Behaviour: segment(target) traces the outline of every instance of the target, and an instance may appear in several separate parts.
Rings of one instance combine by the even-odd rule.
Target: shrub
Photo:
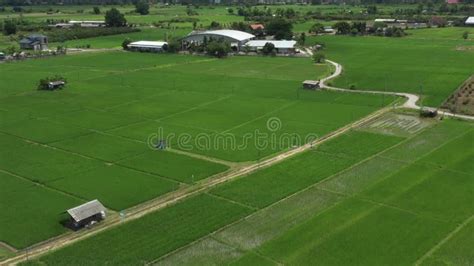
[[[468,39],[469,35],[469,33],[470,32],[467,31],[463,32],[462,37],[464,40]]]
[[[128,38],[126,38],[122,43],[122,47],[124,50],[128,50],[128,46],[132,41]]]
[[[74,27],[67,29],[54,29],[50,30],[47,34],[50,42],[63,42],[69,40],[89,38],[93,37],[102,36],[115,35],[133,32],[139,32],[141,29],[126,27],[110,27],[90,28]]]
[[[266,43],[265,44],[262,49],[262,53],[265,55],[275,55],[275,47],[273,43],[268,42]]]
[[[4,23],[3,27],[3,31],[5,35],[12,35],[16,33],[17,32],[17,28],[16,23],[12,20],[5,20]]]
[[[230,43],[229,43],[225,41],[217,40],[219,41],[214,40],[210,40],[206,47],[206,49],[207,53],[212,56],[214,56],[220,58],[227,56],[228,54],[231,50]]]
[[[118,10],[115,8],[111,8],[113,9],[108,10],[105,15],[105,21],[107,26],[110,27],[125,27],[127,22],[123,14]]]
[[[40,79],[37,89],[40,90],[51,90],[49,87],[49,82],[58,81],[62,81],[66,84],[67,84],[67,80],[64,77],[57,75],[56,76],[44,78],[45,79]]]
[[[135,11],[140,14],[142,15],[146,15],[149,14],[149,7],[150,7],[147,1],[143,0],[142,0],[135,3]]]
[[[324,63],[325,59],[325,54],[321,52],[315,52],[312,57],[314,62],[317,63]]]
[[[96,14],[100,14],[101,12],[100,8],[96,6],[94,7],[93,8],[93,13]]]

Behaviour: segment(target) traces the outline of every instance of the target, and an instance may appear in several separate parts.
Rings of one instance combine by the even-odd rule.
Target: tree
[[[268,42],[266,43],[265,44],[262,49],[262,53],[265,55],[274,55],[275,53],[275,47],[273,43]]]
[[[206,47],[206,50],[209,55],[214,56],[220,58],[227,56],[227,55],[231,50],[230,43],[227,42],[222,40],[210,40]]]
[[[337,34],[349,34],[351,31],[351,27],[349,23],[348,22],[340,21],[342,22],[338,22],[333,26],[335,30],[336,28]]]
[[[100,14],[101,12],[100,8],[96,6],[94,6],[93,9],[93,13],[96,14]]]
[[[145,0],[140,0],[135,3],[135,11],[140,14],[142,15],[146,15],[149,14],[149,7],[150,9],[149,3]]]
[[[128,50],[128,46],[132,41],[128,38],[126,38],[122,43],[122,47],[124,50]]]
[[[181,46],[181,43],[179,38],[173,38],[172,40],[168,41],[167,52],[170,53],[175,53],[179,51]]]
[[[12,20],[5,20],[4,22],[3,29],[4,35],[12,35],[16,33],[17,32],[17,28],[16,23]]]
[[[212,21],[209,27],[211,29],[220,29],[221,27],[220,23],[215,21]]]
[[[306,34],[303,32],[302,32],[299,37],[298,42],[298,44],[304,46],[305,44],[306,38]]]
[[[317,51],[319,52],[315,52],[312,57],[314,62],[317,63],[324,63],[325,61],[325,54],[321,52]]]
[[[107,26],[112,27],[125,27],[127,22],[124,16],[120,11],[115,8],[112,8],[105,13],[105,22]]]
[[[466,32],[463,32],[462,37],[464,40],[467,40],[469,36],[469,32],[468,31],[464,31]]]
[[[364,22],[353,22],[351,26],[351,32],[353,35],[360,34],[364,34],[366,31],[366,23]]]
[[[232,8],[228,8],[228,10],[227,8],[228,14],[233,15],[234,14],[234,10]]]
[[[377,8],[374,4],[373,6],[368,6],[367,9],[367,13],[370,14],[376,14],[377,12]]]
[[[309,31],[309,33],[315,33],[313,34],[323,33],[324,31],[324,25],[320,23],[314,23],[316,24],[312,25]]]
[[[293,35],[292,30],[293,27],[291,23],[285,19],[281,18],[276,18],[269,21],[266,26],[266,30],[268,35],[274,35],[274,38],[278,40],[285,39],[292,39]]]

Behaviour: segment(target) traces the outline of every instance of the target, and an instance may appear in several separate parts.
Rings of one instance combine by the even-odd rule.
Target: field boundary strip
[[[351,194],[334,191],[317,187],[320,185],[336,177],[341,174],[346,172],[375,158],[388,151],[409,141],[423,132],[423,130],[403,140],[396,144],[391,146],[356,163],[313,184],[280,199],[262,208],[259,208],[241,203],[237,202],[238,204],[258,210],[244,217],[202,237],[170,252],[147,263],[149,265],[168,257],[194,244],[204,240],[207,238],[211,238],[230,247],[231,247],[244,252],[250,252],[266,258],[266,256],[259,254],[254,249],[248,250],[241,249],[240,247],[224,242],[220,239],[213,237],[213,235],[250,217],[261,211],[268,209],[282,202],[314,188],[332,194],[339,195],[344,199],[353,198],[373,204],[378,205],[382,207],[383,203],[367,200],[363,198],[355,198],[359,193]],[[322,211],[315,216],[319,216],[328,211],[334,208],[344,201],[340,200]],[[210,195],[216,196],[219,198],[235,203],[235,201],[222,196],[208,193]],[[402,211],[422,217],[420,214],[412,213],[408,210],[400,209]],[[396,209],[397,207],[388,205],[384,207],[390,208],[394,207]]]
[[[167,196],[149,201],[127,209],[128,216],[124,222],[116,215],[111,217],[103,224],[87,232],[80,232],[84,234],[67,234],[62,237],[60,236],[54,241],[47,241],[31,248],[27,249],[28,253],[24,253],[8,259],[0,263],[7,265],[16,264],[30,258],[34,258],[62,247],[84,239],[122,223],[137,219],[147,214],[177,203],[189,197],[205,191],[210,188],[231,180],[237,177],[247,175],[258,170],[271,166],[297,154],[301,153],[313,147],[336,137],[370,120],[391,110],[391,107],[385,107],[374,112],[362,118],[334,131],[319,139],[296,148],[292,149],[260,162],[231,171],[225,175],[217,178],[207,180],[204,182],[172,192]]]
[[[452,238],[466,226],[471,222],[474,221],[474,215],[473,215],[469,217],[465,220],[465,221],[457,226],[454,230],[449,233],[439,242],[415,262],[415,265],[421,265],[425,260],[431,256],[438,250],[447,242]]]

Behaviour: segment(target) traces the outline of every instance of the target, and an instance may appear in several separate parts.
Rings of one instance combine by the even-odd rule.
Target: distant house
[[[474,16],[471,16],[467,18],[465,22],[465,25],[470,26],[474,26]]]
[[[314,90],[319,88],[320,86],[319,87],[320,82],[316,80],[306,80],[302,83],[303,87],[303,88],[308,89]]]
[[[133,51],[154,52],[161,52],[167,49],[168,44],[167,42],[157,41],[136,41],[138,42],[133,42],[127,45],[128,49]]]
[[[256,24],[250,24],[249,27],[254,31],[260,30],[264,30],[264,25],[259,23],[254,23]]]
[[[51,90],[60,89],[64,87],[66,83],[64,82],[66,81],[58,80],[56,81],[52,81],[48,82],[48,89]]]
[[[4,53],[0,52],[0,60],[5,60],[6,57]]]
[[[70,28],[75,26],[78,27],[90,28],[105,27],[106,25],[105,21],[70,21],[67,23],[58,23],[53,25],[49,25],[52,27],[61,28]]]
[[[244,45],[247,47],[252,51],[258,52],[258,51],[262,50],[266,43],[272,43],[274,46],[277,53],[284,54],[288,54],[295,53],[296,51],[296,41],[292,40],[250,40]]]
[[[20,48],[22,49],[40,51],[49,49],[48,48],[48,40],[47,36],[40,34],[32,34],[27,37],[20,40]]]
[[[458,4],[461,2],[458,0],[446,0],[446,3],[449,4]]]
[[[382,18],[377,18],[379,19],[375,19],[374,22],[378,22],[390,24],[392,23],[396,23],[397,21],[396,19]]]
[[[76,25],[82,27],[105,27],[106,25],[105,21],[69,21],[69,24]]]
[[[324,33],[330,34],[335,33],[335,30],[330,26],[324,26]]]
[[[73,229],[79,229],[90,224],[101,221],[101,220],[105,219],[106,215],[106,209],[97,199],[92,201],[88,202],[73,208],[66,211],[70,216],[70,224]]]

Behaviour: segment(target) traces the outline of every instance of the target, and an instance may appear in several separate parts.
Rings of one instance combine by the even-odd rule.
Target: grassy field
[[[397,91],[404,92],[412,92],[425,96],[423,103],[430,106],[438,106],[466,79],[471,75],[474,69],[471,62],[474,61],[474,54],[472,50],[474,43],[472,39],[464,40],[460,37],[466,28],[444,28],[442,29],[426,29],[409,31],[412,35],[400,38],[326,36],[310,37],[310,42],[322,42],[326,44],[327,48],[325,52],[328,58],[342,64],[344,68],[344,74],[334,81],[333,85],[349,88],[353,86],[357,89]]]
[[[189,17],[198,19],[198,25],[208,26],[212,21],[216,21],[222,24],[225,24],[236,21],[243,21],[243,17],[235,15],[237,7],[233,6],[234,11],[234,15],[228,13],[228,7],[222,6],[201,6],[195,10],[199,15],[187,16],[186,13],[187,6],[183,5],[164,6],[160,5],[153,5],[151,6],[149,15],[141,15],[131,12],[135,9],[132,5],[116,6],[101,6],[102,14],[97,15],[93,14],[93,6],[88,5],[76,6],[52,6],[45,5],[41,6],[31,6],[23,7],[29,12],[25,12],[21,15],[23,19],[33,21],[44,21],[48,19],[92,20],[99,20],[103,19],[105,11],[113,7],[118,8],[126,17],[129,23],[146,25],[155,22],[166,21],[176,17]],[[270,9],[275,10],[278,8],[291,8],[302,14],[309,12],[320,12],[324,14],[341,15],[351,13],[359,13],[366,10],[366,7],[360,6],[334,5],[285,5],[283,6],[269,6]],[[400,8],[411,8],[415,9],[417,5],[377,5],[377,9],[380,14],[384,13],[388,13]],[[19,18],[21,14],[12,12],[8,7],[5,12],[0,13],[0,19],[9,18]],[[186,23],[172,23],[172,25],[181,26]],[[54,12],[47,15],[48,9],[52,9]],[[263,9],[263,5],[257,8]]]
[[[143,263],[173,250],[183,245],[210,233],[215,230],[244,216],[250,212],[249,208],[204,194],[185,201],[163,211],[153,213],[131,223],[128,223],[98,235],[99,239],[94,238],[81,242],[80,246],[74,245],[62,250],[62,255],[45,257],[45,264],[72,264],[94,265],[108,263],[118,265]],[[75,256],[80,253],[87,254],[80,263]],[[112,244],[105,248],[102,244],[107,242]],[[96,250],[90,254],[89,250]]]
[[[0,188],[1,210],[5,213],[0,220],[1,225],[0,230],[1,241],[16,247],[25,247],[33,243],[44,240],[66,231],[66,229],[59,223],[65,217],[63,214],[66,209],[72,206],[82,203],[81,200],[43,187],[4,172],[0,172],[0,180],[2,184]]]
[[[472,148],[461,152],[457,145],[470,145],[474,136],[472,124],[454,121],[444,121],[414,134],[395,145],[348,168],[290,196],[259,210],[251,216],[159,260],[157,265],[168,265],[172,264],[191,265],[195,260],[205,264],[217,261],[223,264],[268,263],[273,266],[278,263],[304,265],[314,264],[315,259],[323,265],[343,265],[356,263],[362,265],[412,265],[455,229],[472,219],[473,212],[469,204],[472,200],[473,177],[471,168],[472,162]],[[435,266],[441,262],[468,265],[474,260],[470,249],[472,222],[470,222],[448,242],[421,263]],[[344,137],[328,143],[327,147],[337,151],[338,143],[344,143]],[[247,197],[242,193],[241,197],[231,197],[235,202],[248,203]],[[302,167],[286,167],[287,172],[297,175]],[[258,187],[267,188],[271,181]],[[437,160],[438,156],[449,160]],[[259,175],[253,175],[253,179],[258,179]],[[302,156],[299,161],[309,158]],[[242,179],[232,182],[238,184]],[[228,188],[232,183],[222,186]],[[456,249],[457,244],[462,248]]]
[[[0,71],[5,74],[0,85],[0,142],[2,146],[0,153],[0,170],[11,173],[13,179],[19,179],[27,186],[35,187],[38,194],[46,194],[45,198],[55,201],[40,222],[25,218],[32,212],[39,210],[39,206],[34,206],[17,215],[10,206],[1,206],[1,210],[8,214],[1,224],[6,225],[14,219],[22,219],[22,226],[10,228],[5,234],[0,234],[0,240],[18,248],[22,248],[65,231],[59,223],[65,210],[87,200],[98,199],[112,210],[119,211],[225,171],[236,162],[254,161],[277,153],[307,141],[304,136],[322,136],[391,102],[393,98],[370,96],[353,97],[341,93],[304,91],[300,89],[301,81],[327,75],[329,70],[326,65],[313,65],[309,59],[249,57],[235,57],[222,60],[202,57],[115,52],[103,52],[34,60],[0,65]],[[65,90],[49,92],[36,90],[38,79],[61,73],[69,81]],[[257,137],[243,138],[256,131],[266,135],[263,141],[268,145],[261,147],[255,145]],[[29,189],[21,187],[14,196],[26,200],[25,204],[29,203]],[[166,139],[169,151],[159,151],[154,148],[158,139]],[[238,147],[226,146],[222,136],[230,136]],[[270,119],[276,120],[277,128],[269,128],[267,124]],[[291,134],[301,138],[296,142],[286,136]],[[202,140],[210,142],[203,146],[196,145]],[[177,136],[188,136],[188,143]],[[22,71],[28,71],[28,76],[18,75]],[[42,234],[33,232],[42,227]],[[28,238],[18,232],[28,232]]]
[[[469,203],[474,201],[472,167],[473,149],[458,149],[462,145],[470,145],[474,136],[473,123],[445,120],[427,126],[423,129],[403,137],[365,132],[363,127],[328,142],[306,153],[264,170],[225,184],[205,194],[200,199],[192,198],[167,209],[148,215],[145,219],[131,222],[50,254],[30,263],[62,264],[75,263],[87,264],[152,262],[157,265],[231,264],[246,265],[253,263],[274,265],[278,263],[304,265],[313,263],[316,258],[322,265],[337,265],[357,262],[361,265],[410,265],[417,261],[430,265],[443,261],[470,265],[472,261],[472,252],[469,248],[473,213]],[[197,212],[185,211],[183,206],[198,204],[204,198],[225,205],[238,206],[251,215],[213,233],[202,233],[199,240],[165,256],[172,248],[153,253],[154,248],[142,249],[143,243],[150,243],[141,236],[149,230],[140,231],[138,223],[147,228],[156,228],[165,220],[173,225],[167,229],[181,233],[182,217],[194,216]],[[152,239],[154,244],[166,241],[176,248],[197,239],[189,232],[189,237],[175,246],[176,236],[160,235]],[[99,242],[115,242],[112,247],[100,249],[99,255],[89,256]],[[176,209],[183,210],[183,214],[153,222],[151,217],[161,217]],[[424,256],[449,234],[454,235],[431,255]],[[349,158],[350,162],[339,168],[327,167],[338,162],[345,163]],[[200,228],[214,222],[197,223],[194,228]],[[315,154],[325,154],[325,160],[316,159]],[[324,168],[332,169],[327,173],[316,170]],[[130,233],[120,240],[121,231]],[[285,186],[281,185],[280,179],[286,179]],[[121,254],[118,259],[111,254]],[[464,247],[460,249],[455,248],[457,244]]]
[[[125,224],[119,228],[113,229],[97,236],[100,240],[93,237],[88,241],[79,243],[80,247],[73,245],[69,248],[45,257],[40,261],[50,264],[63,263],[67,264],[72,262],[79,263],[135,263],[138,257],[145,262],[159,258],[160,254],[164,255],[167,251],[152,248],[152,250],[132,247],[136,245],[141,246],[142,233],[152,237],[147,231],[139,228],[161,228],[165,227],[170,232],[180,232],[182,226],[190,226],[188,222],[182,221],[183,217],[193,217],[199,213],[199,208],[212,208],[212,204],[208,203],[204,204],[199,202],[203,198],[218,202],[222,205],[234,205],[245,209],[246,213],[254,212],[258,209],[307,187],[339,171],[364,158],[361,154],[346,154],[346,158],[340,158],[337,152],[342,152],[340,144],[358,140],[365,141],[375,140],[374,145],[365,149],[364,155],[369,156],[393,145],[402,139],[394,137],[362,132],[354,132],[330,142],[321,147],[321,151],[310,151],[281,164],[280,164],[263,171],[273,173],[273,180],[264,179],[270,174],[263,175],[258,173],[243,177],[235,182],[231,182],[216,190],[212,190],[209,194],[204,194],[199,200],[192,198],[170,208],[149,215],[147,219],[142,219],[135,221],[143,225],[137,226],[134,222]],[[91,243],[99,243],[103,241],[117,243],[112,249],[103,249],[103,254],[91,256],[79,261],[75,255],[88,253],[91,248],[95,249]],[[184,236],[156,234],[153,241],[158,242],[169,243],[173,239],[188,239],[179,243],[183,245],[193,239],[189,236]],[[328,154],[334,151],[334,157],[330,161],[337,161],[333,164],[342,165],[337,168],[331,167],[324,171],[316,172],[315,169],[323,169],[328,164],[328,160],[315,159],[316,154]],[[259,188],[260,192],[256,196],[256,204],[245,200],[244,195],[253,194],[252,188]],[[285,175],[279,179],[287,184],[283,187],[281,182],[276,182],[278,178],[283,170],[293,172],[294,177]],[[215,219],[207,217],[206,222],[195,223],[193,227],[198,228],[212,223]],[[315,202],[306,208],[309,214],[324,203]],[[239,196],[232,197],[228,191],[229,186],[240,192]],[[183,213],[163,217],[167,213],[174,212],[175,209],[183,210]],[[111,259],[113,253],[122,253],[121,257],[117,259]],[[161,226],[155,221],[163,221],[170,226]],[[240,186],[242,180],[249,181],[248,186]],[[300,180],[291,187],[289,180]],[[111,240],[111,237],[120,235],[122,239]],[[127,232],[132,229],[134,233],[121,234],[120,231]],[[328,201],[338,198],[330,195]],[[301,210],[294,210],[300,214],[305,212]],[[193,208],[183,208],[192,204]],[[131,253],[122,250],[126,247]],[[223,219],[226,215],[219,214]],[[168,252],[174,249],[166,248]],[[286,224],[281,220],[279,224]],[[234,204],[236,199],[239,204]],[[278,212],[281,216],[285,214]]]

